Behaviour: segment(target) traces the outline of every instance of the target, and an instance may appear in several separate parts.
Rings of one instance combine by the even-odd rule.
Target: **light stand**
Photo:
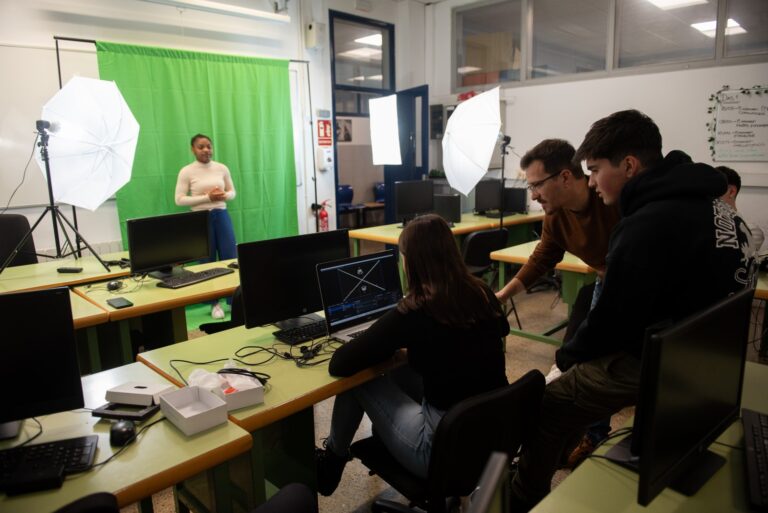
[[[45,167],[49,199],[49,203],[31,228],[27,232],[7,258],[0,268],[0,274],[8,267],[45,216],[50,212],[52,221],[56,252],[55,258],[63,258],[78,253],[79,247],[67,253],[63,253],[60,243],[58,230],[60,226],[69,248],[74,248],[67,233],[64,223],[73,231],[78,240],[86,246],[107,271],[110,271],[109,267],[99,256],[78,231],[76,227],[63,215],[54,201],[48,151],[48,143],[50,132],[55,130],[49,121],[37,120],[36,126],[40,139],[38,144]],[[38,256],[49,257],[49,255],[37,254]]]
[[[501,155],[501,185],[500,190],[499,229],[503,230],[503,220],[505,207],[504,202],[505,195],[504,191],[505,185],[505,157],[507,153],[507,148],[511,141],[511,136],[503,135],[500,149]]]

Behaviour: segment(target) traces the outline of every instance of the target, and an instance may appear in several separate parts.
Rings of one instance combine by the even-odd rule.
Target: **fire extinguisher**
[[[327,232],[329,229],[328,212],[326,211],[326,207],[330,207],[329,200],[324,200],[319,206],[318,204],[317,214],[319,222],[318,227],[319,232]]]

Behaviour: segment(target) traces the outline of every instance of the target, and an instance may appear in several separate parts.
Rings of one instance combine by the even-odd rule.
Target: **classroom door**
[[[384,165],[385,199],[385,223],[395,223],[394,185],[396,181],[421,179],[428,172],[428,145],[429,141],[428,124],[428,86],[424,85],[397,92],[398,124],[402,165],[398,166]]]

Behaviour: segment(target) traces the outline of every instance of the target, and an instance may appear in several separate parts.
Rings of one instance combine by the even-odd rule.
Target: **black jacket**
[[[564,371],[574,364],[621,352],[641,357],[646,328],[661,322],[679,320],[712,304],[723,297],[748,285],[753,286],[756,276],[745,223],[731,207],[718,199],[726,190],[725,179],[709,165],[693,163],[684,152],[672,151],[657,166],[644,170],[625,184],[620,197],[621,220],[612,233],[607,256],[607,269],[600,298],[573,338],[556,352],[557,366]]]
[[[503,348],[503,339],[509,331],[509,325],[505,316],[480,321],[466,329],[455,328],[438,322],[421,310],[401,314],[394,308],[378,320],[363,334],[336,350],[329,364],[329,374],[336,376],[348,376],[388,359],[400,348],[408,348],[408,363],[423,379],[425,399],[436,408],[446,410],[461,400],[508,384],[505,372],[505,358]],[[498,301],[488,288],[486,292],[490,301]]]

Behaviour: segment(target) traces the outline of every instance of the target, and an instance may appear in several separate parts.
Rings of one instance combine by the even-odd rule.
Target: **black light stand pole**
[[[500,202],[499,229],[502,230],[503,226],[504,208],[505,210],[504,200],[505,196],[504,192],[505,184],[505,157],[507,153],[507,148],[511,141],[511,137],[504,134],[502,138],[501,149],[501,173]]]
[[[50,210],[54,236],[56,252],[56,258],[62,258],[62,252],[59,237],[57,220],[53,194],[49,160],[48,147],[49,133],[46,126],[46,122],[42,120],[37,120],[36,125],[40,139],[39,143],[41,156],[45,166],[47,185],[49,200],[49,204],[46,208],[46,212]]]

